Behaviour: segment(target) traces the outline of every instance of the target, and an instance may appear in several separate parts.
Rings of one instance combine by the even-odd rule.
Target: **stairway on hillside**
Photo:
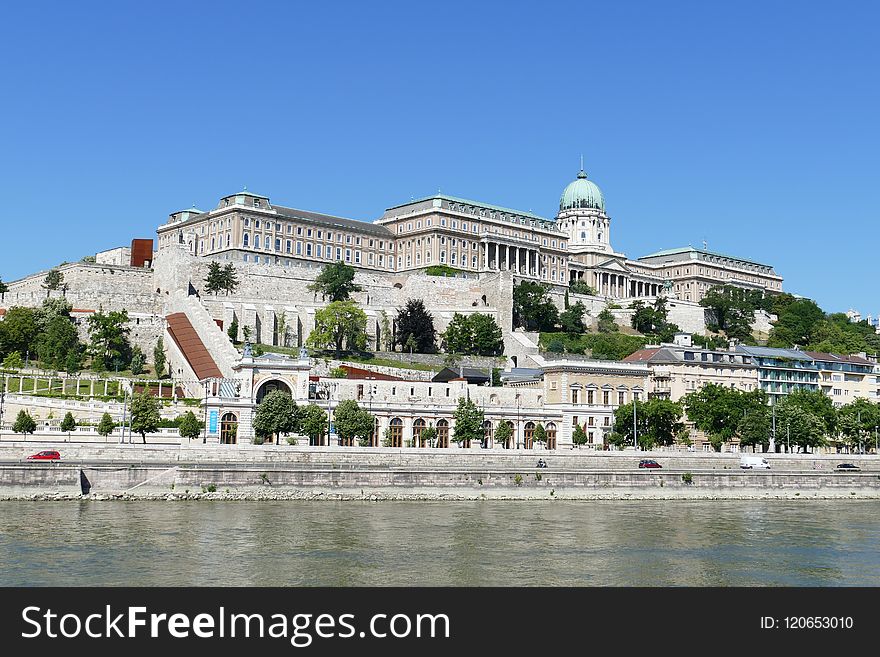
[[[181,313],[185,316],[193,331],[212,360],[219,374],[210,374],[219,378],[233,378],[233,367],[240,359],[240,354],[231,343],[227,335],[216,323],[197,297],[187,295],[181,291],[177,291],[166,303],[166,317]]]

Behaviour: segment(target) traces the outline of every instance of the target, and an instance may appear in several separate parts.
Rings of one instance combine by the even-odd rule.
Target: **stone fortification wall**
[[[251,341],[277,345],[283,342],[278,334],[278,319],[283,312],[289,334],[285,346],[302,346],[313,328],[315,312],[327,303],[307,288],[320,272],[320,268],[234,262],[241,285],[232,295],[201,293],[211,259],[194,257],[180,249],[164,249],[155,261],[155,283],[163,300],[178,290],[196,292],[212,318],[222,321],[225,328],[236,318],[239,324],[239,339],[243,339],[243,327],[251,329]],[[506,273],[481,277],[453,278],[429,276],[422,274],[382,274],[358,271],[355,281],[364,289],[352,296],[367,312],[370,348],[375,348],[383,310],[390,320],[409,298],[422,299],[434,318],[438,333],[444,331],[456,312],[466,314],[480,312],[492,315],[504,331],[511,330],[513,277]],[[223,265],[234,261],[218,260]]]
[[[3,295],[2,305],[6,307],[17,306],[39,307],[47,297],[65,297],[76,309],[97,310],[102,307],[106,310],[124,310],[151,313],[158,312],[157,297],[153,283],[153,272],[147,269],[86,263],[71,263],[57,267],[64,277],[65,290],[48,291],[42,286],[47,272],[40,272],[8,284],[10,290]]]
[[[667,321],[678,326],[684,332],[699,334],[706,334],[705,308],[696,303],[674,299],[667,299]],[[631,322],[634,311],[629,308],[631,302],[625,301],[618,304],[626,307],[619,309],[610,310],[619,326],[631,327]]]

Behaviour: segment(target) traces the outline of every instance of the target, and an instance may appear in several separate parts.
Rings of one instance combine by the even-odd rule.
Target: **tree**
[[[598,329],[599,333],[615,333],[619,331],[619,328],[613,315],[607,307],[600,312],[597,318]]]
[[[228,327],[227,332],[228,337],[234,345],[237,342],[238,338],[239,325],[237,317],[234,316]]]
[[[287,435],[294,432],[298,429],[298,407],[288,392],[278,390],[267,393],[258,406],[254,415],[253,426],[255,433],[263,440],[275,441],[280,444],[280,438],[282,434]]]
[[[474,402],[468,397],[460,397],[454,414],[455,424],[453,432],[452,441],[463,445],[468,448],[472,441],[481,441],[484,435],[483,424],[485,419],[483,411],[477,408]]]
[[[653,398],[646,401],[636,401],[636,416],[639,445],[644,449],[650,449],[656,445],[666,446],[674,444],[677,436],[685,425],[681,422],[682,408],[680,404],[669,400]],[[619,406],[615,412],[614,432],[632,438],[633,430],[633,402]]]
[[[523,281],[514,287],[513,298],[513,324],[517,327],[522,327],[529,331],[553,331],[559,320],[559,311],[549,296],[547,285],[535,282]]]
[[[165,352],[163,338],[160,336],[157,341],[156,345],[153,352],[155,369],[157,378],[162,378],[165,376],[166,364],[166,354]]]
[[[317,276],[314,283],[308,286],[309,291],[320,293],[324,299],[328,299],[332,302],[338,302],[347,301],[352,293],[361,291],[361,287],[354,283],[355,268],[341,261],[324,266],[321,273]]]
[[[334,409],[334,425],[343,445],[353,445],[356,439],[362,446],[368,444],[375,430],[376,420],[372,414],[362,408],[353,400],[344,400]]]
[[[770,409],[765,406],[757,405],[747,411],[739,421],[737,427],[737,432],[742,446],[750,446],[754,447],[761,446],[765,452],[769,445],[769,441],[772,428],[772,423]]]
[[[93,358],[98,360],[106,366],[117,361],[124,364],[130,362],[130,347],[127,336],[131,329],[127,326],[129,319],[127,310],[106,312],[100,310],[88,317],[88,331],[91,343],[90,348]]]
[[[130,430],[140,434],[142,438],[142,442],[146,445],[146,433],[152,433],[158,431],[161,420],[159,400],[146,391],[132,395],[130,406],[130,414],[131,418],[130,425]]]
[[[578,302],[560,314],[560,323],[563,331],[570,335],[578,335],[586,332],[586,327],[583,320],[586,309],[582,302]]]
[[[117,426],[109,413],[105,412],[102,416],[97,428],[99,435],[106,437],[110,435]]]
[[[318,406],[314,404],[309,404],[304,408],[300,421],[300,428],[301,432],[308,436],[311,444],[319,445],[323,444],[323,439],[328,427],[328,417],[326,412]]]
[[[279,344],[283,347],[287,346],[289,336],[288,333],[289,331],[287,321],[286,312],[282,311],[281,313],[276,315],[276,330]]]
[[[82,367],[82,361],[80,348],[68,352],[64,365],[64,370],[69,374],[74,374],[80,371]]]
[[[513,426],[509,421],[501,420],[496,428],[494,437],[495,441],[502,445],[503,448],[507,449],[510,447],[510,443],[513,433]]]
[[[18,351],[13,351],[4,358],[2,365],[3,369],[10,370],[19,370],[23,368],[24,364],[22,357]]]
[[[180,436],[189,440],[197,439],[202,433],[204,427],[204,423],[200,421],[192,411],[188,411],[178,419],[178,432]]]
[[[503,333],[492,316],[482,313],[476,313],[469,315],[455,313],[446,330],[441,337],[444,350],[449,353],[472,355],[495,356],[500,355],[504,350]]]
[[[728,442],[736,436],[740,421],[750,410],[767,405],[767,396],[763,390],[757,389],[746,392],[716,384],[707,384],[703,388],[685,395],[681,401],[686,411],[688,418],[697,428],[711,437],[716,436],[723,442]]]
[[[780,314],[770,333],[767,346],[783,348],[797,346],[804,347],[812,341],[813,336],[825,318],[825,314],[816,303],[809,299],[798,299],[788,304]]]
[[[67,412],[62,421],[60,425],[60,430],[67,433],[69,438],[72,431],[76,428],[77,424],[75,419],[71,412]]]
[[[873,441],[874,431],[876,427],[880,426],[880,407],[864,399],[859,398],[839,408],[837,425],[842,435],[850,446],[862,451],[869,440]],[[781,426],[777,421],[777,427]]]
[[[709,325],[711,330],[723,330],[729,338],[735,338],[741,341],[751,341],[751,325],[754,319],[754,311],[765,304],[760,291],[748,290],[730,285],[713,285],[700,301],[700,305],[709,309],[714,316],[715,321]]]
[[[57,290],[62,287],[64,278],[63,274],[58,270],[53,268],[47,273],[42,286],[48,290]]]
[[[423,430],[419,436],[419,446],[422,447],[426,444],[432,447],[437,437],[437,429],[433,426],[429,426]]]
[[[77,329],[69,317],[58,315],[48,320],[47,326],[36,338],[36,348],[39,359],[46,367],[60,370],[64,368],[70,353],[78,353],[80,346]]]
[[[349,350],[364,349],[366,345],[366,333],[367,319],[365,313],[352,301],[333,301],[329,305],[315,313],[315,327],[309,336],[306,344],[318,348],[334,347],[337,354],[345,347]]]
[[[34,308],[15,306],[9,309],[0,325],[0,353],[5,355],[15,351],[20,354],[23,361],[27,356],[28,352],[34,353],[36,339],[40,331],[38,313]]]
[[[410,334],[407,339],[403,347],[408,350],[411,356],[416,348],[418,343],[414,335]]]
[[[572,440],[573,444],[579,447],[588,443],[588,437],[586,432],[582,426],[578,424],[579,425],[575,425],[572,436]]]
[[[223,269],[221,278],[222,286],[227,295],[235,292],[240,284],[235,267],[231,262],[225,265]]]
[[[390,321],[387,314],[384,310],[380,310],[380,328],[382,345],[377,344],[377,349],[384,348],[385,351],[392,351],[394,344]]]
[[[224,281],[223,270],[219,262],[215,261],[211,261],[209,264],[208,271],[205,280],[205,292],[215,294],[224,288]]]
[[[131,366],[131,373],[136,376],[142,374],[146,363],[146,359],[140,347],[136,346],[132,349]]]
[[[20,410],[13,425],[13,431],[16,433],[21,433],[25,435],[34,433],[36,429],[36,422],[26,410]]]
[[[432,316],[426,309],[424,303],[421,299],[408,299],[403,308],[397,310],[396,325],[396,337],[398,345],[409,347],[408,343],[410,338],[414,338],[416,353],[434,353],[436,349],[436,332]]]
[[[597,291],[591,286],[582,280],[575,280],[570,283],[569,289],[571,293],[595,296]]]
[[[787,395],[783,400],[785,404],[795,405],[813,414],[820,422],[821,432],[825,435],[832,435],[836,432],[838,409],[834,405],[830,397],[820,390],[795,390]]]
[[[547,433],[545,428],[542,423],[539,422],[535,428],[533,436],[534,441],[543,445],[547,442]]]
[[[825,441],[822,431],[823,421],[810,411],[795,403],[790,403],[784,398],[776,406],[777,443],[784,441],[788,444],[798,446],[805,454],[809,449],[824,445]]]

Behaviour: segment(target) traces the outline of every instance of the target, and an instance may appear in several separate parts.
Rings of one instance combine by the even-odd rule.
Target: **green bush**
[[[685,472],[681,477],[683,482],[687,485],[691,485],[693,482],[693,475],[689,472]]]
[[[434,265],[426,267],[425,273],[430,276],[456,276],[461,270],[452,267],[444,264],[440,265]]]
[[[516,486],[521,486],[523,482],[523,478],[520,474],[516,474],[514,478],[514,482]]]

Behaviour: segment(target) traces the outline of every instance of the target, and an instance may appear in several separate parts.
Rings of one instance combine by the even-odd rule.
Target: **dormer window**
[[[261,206],[260,202],[258,199],[254,199],[254,207],[256,208],[260,208]]]

